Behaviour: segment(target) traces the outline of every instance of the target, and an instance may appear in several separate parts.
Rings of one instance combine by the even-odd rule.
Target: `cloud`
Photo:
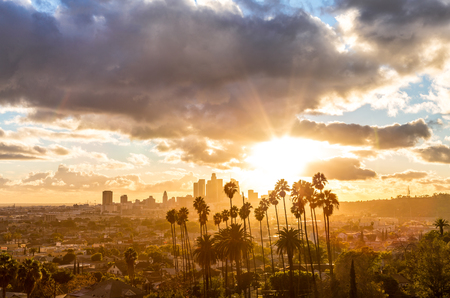
[[[328,179],[345,180],[364,180],[374,178],[378,175],[372,169],[366,169],[361,167],[361,163],[359,160],[351,158],[344,158],[338,157],[327,160],[323,160],[310,163],[307,165],[305,170],[304,175],[308,176],[312,176],[318,172],[324,173]]]
[[[404,172],[391,174],[389,175],[382,175],[381,177],[383,180],[388,179],[396,179],[406,181],[410,181],[418,179],[426,178],[428,175],[428,173],[423,171],[419,171],[409,170]]]
[[[190,191],[192,188],[192,183],[198,179],[191,173],[185,173],[182,177],[170,180],[153,183],[146,183],[141,179],[139,175],[126,175],[111,177],[93,172],[80,171],[73,167],[61,164],[55,172],[32,172],[28,174],[26,178],[17,181],[13,181],[0,177],[0,187],[6,189],[13,191],[30,191],[34,190],[61,191],[67,191],[71,192],[82,191],[101,191],[105,189],[110,189],[123,191],[126,190],[132,192],[160,192],[165,190],[173,192]]]
[[[69,150],[61,146],[57,145],[52,145],[47,148],[36,145],[36,146],[19,143],[12,143],[0,142],[0,160],[29,160],[48,159],[52,157],[59,156],[64,156],[70,154]]]
[[[423,119],[419,119],[405,124],[395,124],[383,127],[354,124],[349,124],[337,122],[328,123],[328,124],[307,120],[301,120],[294,125],[291,135],[301,137],[322,141],[326,141],[332,144],[338,144],[348,146],[367,146],[376,149],[396,149],[415,146],[421,140],[428,140],[431,136],[431,131]]]
[[[414,152],[423,160],[427,162],[436,163],[450,164],[450,147],[449,147],[445,145],[434,145],[436,146],[432,146],[424,148],[415,149]]]
[[[139,166],[148,165],[150,162],[149,158],[146,156],[142,154],[140,154],[130,153],[131,156],[127,158],[128,161],[134,164]]]
[[[339,113],[357,108],[367,103],[375,105],[378,101],[391,103],[398,101],[396,108],[407,100],[385,65],[363,51],[340,51],[341,37],[334,29],[302,10],[275,4],[262,4],[256,1],[220,2],[196,2],[184,0],[167,1],[100,1],[89,0],[81,2],[63,1],[54,15],[43,13],[11,1],[0,1],[0,10],[3,16],[0,28],[1,51],[0,60],[0,105],[27,107],[33,110],[24,120],[49,123],[73,118],[79,129],[95,129],[119,132],[137,139],[169,138],[178,139],[187,136],[197,136],[218,140],[249,139],[258,141],[271,139],[273,132],[284,132],[290,126],[296,115],[305,111]],[[239,5],[252,10],[244,15]],[[401,79],[402,74],[394,74]]]

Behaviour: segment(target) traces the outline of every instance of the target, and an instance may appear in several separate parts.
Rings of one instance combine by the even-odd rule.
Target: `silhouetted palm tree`
[[[289,271],[290,288],[289,290],[291,298],[295,297],[293,281],[293,257],[296,250],[300,251],[301,243],[299,239],[299,230],[291,228],[283,228],[279,233],[279,238],[276,243],[277,248],[277,252],[280,256],[285,253],[287,254],[289,265],[290,266]]]
[[[446,220],[442,218],[439,218],[435,220],[434,225],[437,228],[439,228],[440,234],[442,237],[444,232],[444,227],[445,227],[449,226],[449,222]]]
[[[199,216],[200,231],[200,235],[203,235],[203,229],[201,217],[201,214],[203,210],[203,208],[205,208],[206,203],[203,197],[196,197],[194,200],[193,206]]]
[[[288,184],[284,179],[279,179],[275,186],[275,190],[278,196],[282,197],[284,206],[285,216],[286,228],[288,228],[287,212],[286,207],[285,201],[285,197],[288,191],[290,191],[290,188]]]
[[[8,285],[12,282],[16,280],[17,273],[18,269],[18,265],[16,261],[10,255],[6,253],[2,253],[1,255],[0,253],[0,287],[2,287],[3,297],[4,298],[6,297],[6,289]]]
[[[306,208],[306,202],[309,201],[310,197],[314,196],[314,189],[310,183],[302,180],[299,180],[295,185],[294,190],[299,194],[296,197],[296,204],[298,209],[303,210],[304,232],[306,240],[307,246],[311,267],[312,276],[314,291],[314,296],[317,298],[318,296],[317,285],[315,279],[313,263],[311,251],[309,243],[307,227]]]
[[[236,223],[236,219],[238,216],[239,210],[237,206],[235,205],[233,205],[230,210],[230,216],[232,220],[231,219],[231,223],[233,223],[233,219],[234,219],[234,223]]]
[[[263,263],[263,272],[265,272],[265,265],[264,246],[263,241],[262,222],[263,218],[264,220],[265,212],[261,206],[260,206],[256,208],[254,214],[255,212],[255,217],[258,222],[259,220],[260,228],[260,234],[262,251]],[[264,275],[265,277],[265,274]]]
[[[34,289],[36,283],[40,280],[42,276],[40,263],[38,261],[30,259],[25,259],[23,263],[19,265],[18,272],[18,280],[23,286],[28,298]]]
[[[177,220],[177,211],[174,209],[170,209],[172,210],[167,211],[166,215],[166,219],[171,225],[172,244],[174,260],[175,260],[175,264],[174,264],[177,271],[178,271],[178,264],[176,248],[176,237],[175,224]]]
[[[189,209],[185,207],[181,207],[178,213],[178,217],[182,220],[183,224],[183,228],[185,237],[185,242],[186,242],[185,246],[187,251],[188,265],[188,271],[194,273],[191,271],[194,267],[192,263],[192,267],[190,262],[193,262],[191,246],[188,232],[186,224],[187,220],[188,222]]]
[[[213,244],[213,240],[210,235],[206,234],[197,238],[196,243],[196,247],[193,253],[194,259],[199,265],[203,270],[203,275],[206,294],[207,295],[210,286],[211,266],[212,265],[216,264],[217,256],[216,251]]]
[[[267,225],[269,242],[270,249],[271,253],[272,273],[273,275],[275,273],[273,253],[273,249],[272,247],[270,230],[268,214],[268,210],[270,203],[267,199],[263,198],[262,198],[259,204],[260,208],[265,212]]]
[[[127,265],[128,273],[129,276],[131,281],[131,284],[134,285],[134,272],[135,262],[138,256],[137,257],[137,252],[131,247],[129,247],[124,253],[124,258]]]
[[[226,195],[227,195],[230,200],[230,215],[232,212],[233,203],[232,205],[232,199],[235,193],[238,192],[238,188],[236,184],[235,183],[230,181],[231,182],[226,183],[224,187],[224,191]]]
[[[226,224],[226,227],[228,227],[228,220],[230,216],[230,211],[228,209],[224,209],[221,214],[222,216],[222,222],[223,220]]]
[[[214,241],[215,247],[222,255],[235,262],[238,279],[239,282],[241,282],[241,269],[240,262],[247,254],[253,245],[249,235],[243,229],[242,225],[238,224],[231,224],[228,228],[220,230],[216,235]]]
[[[183,224],[184,222],[182,217],[178,216],[177,215],[177,219],[176,223],[179,225],[180,229],[181,250],[181,254],[179,252],[178,255],[181,255],[182,261],[182,267],[183,277],[184,281],[185,281],[187,269],[187,265],[186,250],[185,241]]]
[[[325,218],[324,217],[325,223],[325,227],[327,247],[327,251],[330,268],[330,275],[333,276],[333,272],[332,255],[331,251],[330,230],[330,223],[329,218],[333,213],[335,208],[338,209],[339,207],[339,202],[336,194],[332,193],[331,190],[325,190],[324,193],[324,203],[323,210]]]
[[[215,213],[213,217],[214,223],[218,228],[219,231],[220,229],[220,224],[222,221],[222,215],[219,211],[218,213]]]
[[[269,195],[269,201],[275,208],[277,223],[277,230],[278,234],[280,232],[280,228],[278,216],[277,208],[279,197],[277,192],[275,191],[271,191]],[[281,255],[283,270],[285,273],[285,266],[284,257],[285,256]]]

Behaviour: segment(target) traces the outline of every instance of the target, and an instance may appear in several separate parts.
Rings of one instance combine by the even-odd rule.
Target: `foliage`
[[[102,253],[96,253],[91,256],[91,261],[96,262],[101,261],[103,260],[103,256]]]
[[[289,274],[281,271],[270,276],[269,280],[270,288],[277,291],[282,295],[278,297],[289,297],[289,293],[288,293],[287,289],[289,289]],[[296,293],[300,293],[305,294],[310,292],[308,285],[312,285],[312,278],[311,274],[308,274],[302,271],[294,270],[293,273],[294,289]]]
[[[3,297],[5,297],[6,288],[11,282],[15,280],[18,268],[17,262],[8,254],[3,252],[0,256],[0,287],[2,287],[3,293]]]

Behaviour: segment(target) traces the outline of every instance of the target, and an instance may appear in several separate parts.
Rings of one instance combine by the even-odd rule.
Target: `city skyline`
[[[132,1],[27,1],[0,1],[1,25],[0,36],[0,204],[40,204],[100,202],[103,189],[141,199],[166,191],[174,197],[190,194],[199,179],[208,179],[213,172],[226,183],[232,178],[239,181],[241,190],[266,194],[280,178],[291,184],[301,179],[310,181],[313,174],[321,171],[329,180],[327,187],[336,193],[341,201],[384,199],[411,192],[412,196],[450,191],[450,61],[449,2],[444,0],[378,1],[322,0],[267,3],[258,1]]]

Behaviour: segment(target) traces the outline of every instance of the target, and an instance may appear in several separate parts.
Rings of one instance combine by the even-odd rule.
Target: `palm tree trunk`
[[[317,242],[316,251],[317,249],[317,257],[319,268],[319,279],[322,280],[321,260],[320,249],[319,236],[319,232],[318,228],[316,215],[315,208],[313,210],[314,216],[314,220],[316,228]]]
[[[279,234],[280,229],[278,216],[277,209],[277,205],[273,205],[275,206],[276,216],[277,222],[278,232]],[[283,269],[284,274],[285,272],[285,267],[284,258],[284,254],[281,254],[282,263]]]
[[[254,265],[255,277],[256,275],[256,265],[255,254],[254,249],[252,246],[252,252]],[[251,228],[250,223],[250,217],[248,217],[248,221],[249,229],[250,238],[253,239],[252,236]],[[253,243],[253,240],[252,241]]]
[[[282,197],[283,198],[283,202],[284,206],[285,216],[286,227],[288,230],[288,226],[287,213],[286,208],[285,199],[286,198]]]
[[[194,274],[194,267],[195,269],[194,261],[192,255],[191,245],[187,228],[186,223],[184,223],[184,226],[186,233],[189,251],[189,257],[192,263],[192,267],[190,262],[190,267],[193,269],[190,269],[191,273],[192,280],[194,280],[195,279]]]
[[[333,279],[333,267],[332,258],[333,258],[331,250],[331,246],[330,231],[330,226],[329,217],[327,214],[327,226],[328,232],[327,230],[328,238],[328,246],[327,244],[328,253],[330,268],[330,274]]]
[[[290,298],[295,298],[294,288],[293,279],[293,255],[288,253],[288,261],[290,266],[289,271],[289,281],[290,285],[289,290],[290,294]]]
[[[186,263],[185,253],[183,229],[181,223],[180,225],[180,230],[181,246],[181,250],[182,264],[183,280],[186,281],[186,269],[187,267],[185,261]]]
[[[306,211],[304,211],[304,226],[306,241],[309,255],[311,267],[313,283],[314,291],[314,297],[318,298],[318,294],[317,287],[315,279],[314,269],[313,266],[313,262],[309,242],[307,230],[306,219]]]
[[[272,268],[272,274],[276,273],[274,271],[274,265],[273,252],[271,240],[270,231],[268,216],[267,210],[266,212],[266,216],[268,232],[269,242],[271,254]]]
[[[300,223],[301,219],[301,214],[298,219],[298,228],[300,232],[299,235],[301,238],[302,247],[302,251],[304,256],[305,267],[307,275],[309,275],[309,271],[307,265],[307,257],[305,248],[303,231],[302,226]],[[301,254],[299,250],[299,262],[300,264],[299,269],[299,273],[300,275],[301,258],[300,256]],[[307,277],[307,287],[309,290],[309,280]],[[300,283],[300,279],[299,277],[299,281]],[[300,290],[300,287],[299,288]]]
[[[265,258],[264,251],[263,238],[262,225],[262,221],[260,221],[260,234],[262,250],[263,262],[263,273],[265,281],[266,283],[265,267]],[[256,269],[256,266],[255,267]]]

